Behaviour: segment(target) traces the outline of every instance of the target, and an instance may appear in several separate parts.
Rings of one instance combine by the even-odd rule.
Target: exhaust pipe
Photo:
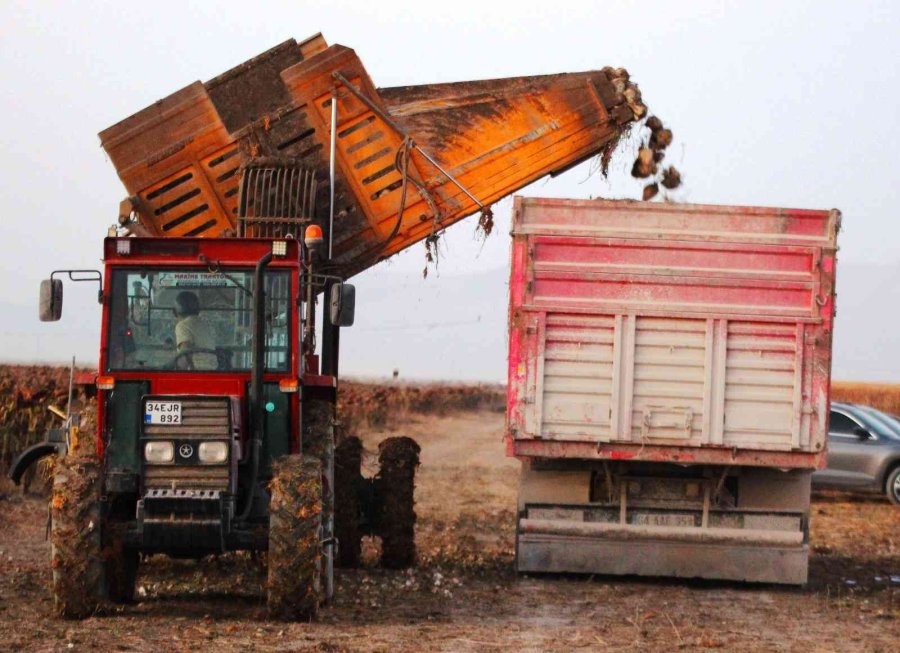
[[[252,438],[250,441],[251,473],[247,499],[243,509],[236,520],[240,522],[247,521],[255,498],[260,459],[260,451],[264,437],[265,417],[263,403],[263,377],[265,366],[265,325],[264,312],[265,308],[264,271],[273,258],[272,252],[268,252],[256,264],[254,276],[253,339],[250,402],[250,417]]]

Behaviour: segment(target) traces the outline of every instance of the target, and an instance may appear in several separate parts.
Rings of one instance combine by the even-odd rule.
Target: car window
[[[854,430],[860,426],[853,420],[844,414],[835,411],[831,411],[830,416],[830,423],[829,432],[835,434],[854,435]]]
[[[878,433],[896,438],[900,438],[900,421],[893,417],[883,412],[871,407],[865,407],[861,409],[863,416]]]

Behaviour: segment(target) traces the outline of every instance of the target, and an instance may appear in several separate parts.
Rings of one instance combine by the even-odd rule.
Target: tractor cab
[[[265,519],[272,459],[301,452],[301,388],[307,372],[318,386],[334,387],[334,380],[318,377],[317,361],[301,338],[305,320],[302,284],[313,282],[302,275],[300,244],[297,240],[108,238],[105,243],[105,279],[98,402],[99,448],[106,461],[104,489],[108,495],[125,498],[136,519],[127,537],[143,551],[162,551],[195,555],[244,548],[264,548],[264,544],[252,541],[255,533],[266,533],[253,525]]]

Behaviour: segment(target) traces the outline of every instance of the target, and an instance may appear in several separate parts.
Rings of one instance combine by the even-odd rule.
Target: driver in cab
[[[178,353],[175,358],[175,366],[179,369],[217,370],[217,357],[213,352],[215,345],[212,331],[209,325],[200,315],[200,303],[196,294],[189,291],[181,291],[175,299],[174,313],[177,319],[175,327],[175,339],[176,349]]]

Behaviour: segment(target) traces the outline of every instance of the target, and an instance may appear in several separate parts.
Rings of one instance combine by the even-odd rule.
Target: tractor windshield
[[[143,269],[113,270],[111,278],[111,295],[107,341],[108,370],[130,371],[134,370],[233,371],[250,370],[252,361],[253,270],[236,269],[211,272],[192,269]],[[291,288],[289,271],[272,271],[265,273],[265,364],[268,371],[288,371],[290,366]]]

